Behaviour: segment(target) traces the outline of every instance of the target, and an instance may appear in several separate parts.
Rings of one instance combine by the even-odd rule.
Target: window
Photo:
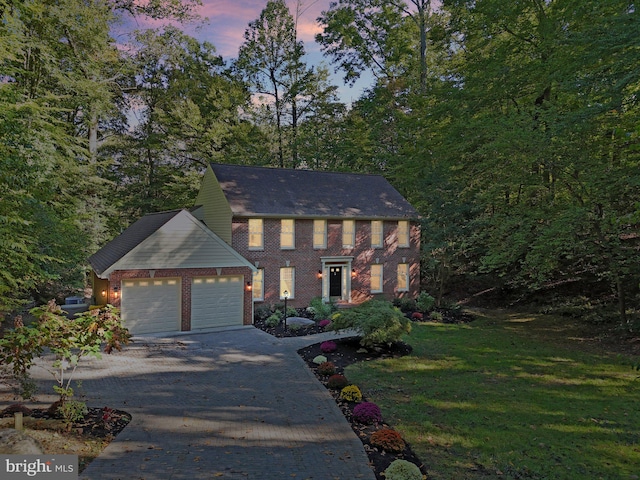
[[[325,249],[327,246],[327,220],[313,220],[313,249]]]
[[[294,267],[280,267],[280,293],[279,295],[282,300],[284,297],[284,292],[287,291],[288,293],[288,298],[294,298],[295,294],[295,271]]]
[[[397,291],[409,291],[409,265],[405,263],[402,264],[398,264],[397,271]]]
[[[248,248],[254,250],[259,250],[263,249],[263,219],[249,219],[248,224],[249,241]]]
[[[253,273],[252,278],[252,295],[254,301],[260,301],[264,300],[264,269],[259,269]]]
[[[383,291],[383,266],[378,264],[374,264],[376,265],[371,265],[370,278],[371,276],[371,284],[370,288],[372,293],[378,293]]]
[[[381,221],[375,220],[371,222],[371,248],[383,248],[383,222]]]
[[[281,249],[291,249],[295,248],[295,230],[294,219],[281,219],[281,230],[280,237]]]
[[[355,244],[355,220],[343,220],[343,227],[342,238],[343,248],[354,248]]]
[[[401,220],[403,221],[398,221],[398,231],[397,235],[398,239],[398,247],[410,247],[409,234],[409,222],[405,220]]]

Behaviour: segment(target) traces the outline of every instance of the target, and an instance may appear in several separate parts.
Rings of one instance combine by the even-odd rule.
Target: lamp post
[[[284,329],[286,332],[287,328],[287,301],[289,297],[289,293],[287,289],[283,292],[284,302]]]

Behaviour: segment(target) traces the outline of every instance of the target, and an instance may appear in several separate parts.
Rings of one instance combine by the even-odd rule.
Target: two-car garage
[[[244,293],[242,276],[236,276],[218,276],[187,278],[159,278],[127,279],[122,281],[122,291],[121,308],[123,321],[132,334],[139,335],[152,333],[180,331],[182,322],[182,282],[186,281],[191,283],[190,310],[190,330],[243,325],[243,303]]]

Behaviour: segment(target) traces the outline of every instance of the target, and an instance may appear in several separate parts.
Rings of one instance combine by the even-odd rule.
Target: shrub
[[[397,297],[393,299],[392,305],[404,312],[408,312],[416,309],[416,302],[412,299],[407,297]]]
[[[325,376],[327,376],[335,374],[336,369],[334,363],[327,361],[320,364],[317,369],[318,374]]]
[[[411,317],[414,320],[420,321],[423,320],[423,314],[420,312],[414,312]]]
[[[336,310],[335,304],[333,302],[325,303],[321,297],[314,297],[311,301],[308,309],[313,315],[314,319],[330,317],[332,313]]]
[[[320,348],[323,353],[331,353],[336,351],[337,350],[337,346],[335,342],[331,341],[325,341],[321,343]]]
[[[406,445],[400,434],[396,431],[391,429],[382,429],[375,432],[371,435],[370,441],[373,446],[381,448],[386,451],[395,453],[402,452]]]
[[[270,307],[266,305],[262,305],[258,307],[257,306],[254,313],[254,317],[259,320],[266,320],[271,314],[272,313]]]
[[[377,423],[382,421],[382,417],[380,408],[375,403],[369,402],[364,402],[355,406],[353,410],[353,419],[358,422],[364,424],[368,424]]]
[[[274,313],[268,317],[265,321],[265,325],[268,327],[273,328],[277,326],[281,321],[281,317],[279,313]]]
[[[327,383],[327,388],[335,390],[341,390],[345,387],[349,385],[349,383],[346,377],[342,375],[338,374],[334,374],[329,377]]]
[[[322,355],[318,355],[313,359],[313,363],[319,365],[327,361],[328,360],[326,356]]]
[[[331,320],[327,319],[324,319],[318,322],[318,326],[323,327],[329,327],[327,326],[331,325]]]
[[[384,472],[383,474],[386,480],[423,480],[423,476],[418,466],[406,460],[398,459],[399,460],[394,460]]]
[[[353,385],[348,385],[341,390],[340,397],[343,400],[351,402],[362,402],[362,394],[360,390],[357,386]]]
[[[287,328],[292,331],[294,331],[294,332],[299,330],[302,329],[302,325],[298,323],[294,323],[289,325],[287,325]]]
[[[432,309],[435,303],[435,298],[430,295],[426,292],[421,292],[418,296],[416,300],[416,305],[419,310],[423,312],[426,312]]]
[[[355,329],[362,337],[360,343],[366,347],[378,344],[391,343],[400,339],[402,335],[411,332],[411,323],[398,308],[394,307],[390,302],[378,300],[370,300],[354,308],[342,311],[333,316],[331,330]]]
[[[442,313],[436,311],[432,311],[429,316],[432,321],[436,322],[440,322],[443,320],[443,316]]]

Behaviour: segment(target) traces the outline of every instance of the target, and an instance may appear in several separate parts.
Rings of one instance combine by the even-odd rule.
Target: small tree
[[[103,308],[81,313],[74,319],[68,319],[55,301],[51,300],[47,305],[34,308],[29,312],[38,319],[31,325],[17,324],[13,330],[6,332],[0,343],[0,363],[11,365],[12,373],[21,383],[29,377],[29,370],[35,359],[42,356],[46,348],[56,357],[49,367],[45,367],[53,376],[57,383],[53,388],[61,397],[56,403],[61,406],[74,394],[71,384],[80,360],[84,357],[89,356],[100,358],[103,343],[105,353],[111,353],[114,349],[121,350],[123,344],[128,343],[130,335],[127,329],[123,326],[117,309],[109,304]]]
[[[332,318],[331,329],[337,331],[347,329],[354,329],[362,335],[361,345],[368,347],[378,344],[387,344],[401,339],[401,335],[411,333],[411,323],[398,308],[394,307],[390,302],[378,300],[370,300],[357,307],[336,313]]]

